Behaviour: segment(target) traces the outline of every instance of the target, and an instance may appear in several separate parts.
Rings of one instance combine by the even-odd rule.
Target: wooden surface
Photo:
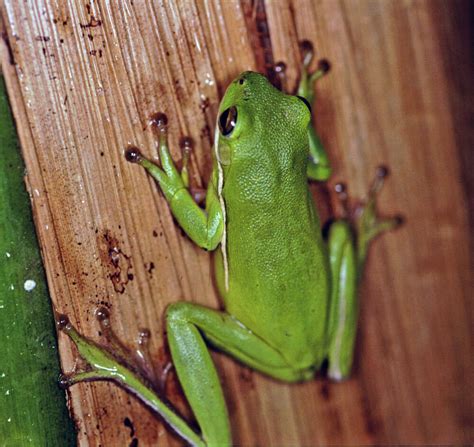
[[[472,442],[472,353],[470,335],[472,294],[469,222],[469,194],[472,190],[472,107],[469,11],[469,2],[416,1],[271,1],[251,3],[234,1],[156,2],[142,0],[117,2],[36,0],[24,2],[1,0],[3,38],[1,57],[27,165],[27,179],[55,311],[67,313],[82,333],[100,341],[94,311],[102,302],[110,308],[114,330],[132,347],[140,327],[152,330],[152,355],[157,368],[167,360],[163,344],[163,311],[168,303],[186,299],[217,307],[219,301],[211,282],[210,256],[192,245],[174,223],[164,199],[144,172],[124,161],[123,150],[130,142],[155,155],[147,120],[152,112],[163,111],[169,116],[172,154],[180,160],[178,140],[188,134],[196,141],[191,163],[192,181],[195,186],[205,184],[210,170],[210,148],[218,100],[230,79],[245,69],[265,70],[267,65],[284,59],[288,67],[289,84],[293,86],[298,73],[298,39],[312,39],[319,56],[329,58],[333,72],[318,85],[317,124],[336,171],[331,183],[344,178],[357,198],[363,195],[378,163],[387,163],[393,173],[382,195],[381,209],[387,214],[404,213],[408,224],[374,243],[361,292],[362,308],[354,377],[339,385],[320,379],[300,385],[283,385],[249,370],[217,353],[215,357],[227,398],[236,443],[244,445],[279,445]],[[109,382],[77,385],[68,392],[81,446],[129,445],[135,437],[141,446],[179,444],[162,422],[126,393]],[[65,371],[73,370],[76,354],[68,340],[60,334],[61,361]],[[168,396],[183,408],[179,390],[171,379]],[[109,249],[117,249],[118,267],[111,262]]]

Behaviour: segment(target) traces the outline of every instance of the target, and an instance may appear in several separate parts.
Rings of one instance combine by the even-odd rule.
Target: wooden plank
[[[362,293],[361,326],[354,377],[336,386],[322,379],[299,385],[279,384],[215,354],[229,406],[235,441],[246,445],[304,445],[320,443],[416,443],[472,442],[469,323],[468,303],[470,296],[467,200],[460,180],[463,174],[451,100],[456,88],[450,80],[449,56],[442,37],[447,36],[460,45],[460,59],[468,50],[457,42],[453,8],[434,1],[397,1],[375,2],[288,0],[259,2],[211,1],[58,2],[47,0],[26,3],[3,0],[1,11],[7,34],[1,55],[20,135],[36,222],[55,311],[67,313],[82,333],[100,341],[94,310],[102,304],[110,308],[114,330],[132,347],[140,327],[152,330],[151,350],[158,372],[167,359],[163,341],[163,311],[168,303],[184,299],[218,307],[218,298],[212,285],[210,258],[186,239],[175,225],[164,200],[144,173],[124,161],[123,150],[130,142],[156,155],[146,121],[153,112],[164,111],[169,117],[171,152],[180,161],[179,138],[189,134],[196,144],[191,160],[192,181],[197,187],[206,183],[210,168],[210,148],[219,96],[232,78],[244,69],[264,69],[267,63],[286,60],[290,85],[297,79],[297,40],[312,39],[318,54],[331,60],[333,72],[318,85],[317,124],[335,167],[335,179],[347,179],[355,196],[362,197],[378,163],[388,163],[393,174],[382,196],[382,210],[388,214],[402,211],[407,217],[407,226],[377,242],[370,256]],[[151,413],[113,384],[95,383],[72,387],[69,394],[81,445],[125,445],[138,438],[140,445],[179,445],[179,441]],[[59,338],[62,366],[67,372],[74,368],[76,353],[62,334]],[[169,397],[186,411],[174,379],[169,386]],[[108,256],[112,248],[118,252],[120,272]],[[8,45],[15,65],[9,65]],[[133,422],[133,437],[127,421]]]

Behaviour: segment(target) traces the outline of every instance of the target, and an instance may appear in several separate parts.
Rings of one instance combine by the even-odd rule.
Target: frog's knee
[[[183,302],[172,303],[166,307],[165,318],[168,323],[179,321],[186,321],[189,311],[189,303]]]
[[[352,235],[352,231],[348,222],[344,220],[335,220],[330,227],[329,232],[330,230],[330,239],[335,238],[343,240],[352,240],[353,236]]]

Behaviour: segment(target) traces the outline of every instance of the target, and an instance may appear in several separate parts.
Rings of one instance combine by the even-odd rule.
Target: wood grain
[[[141,327],[152,331],[151,349],[157,371],[168,358],[163,343],[163,311],[168,303],[186,299],[217,307],[219,301],[212,284],[209,255],[196,248],[178,229],[162,196],[145,173],[125,162],[122,150],[131,143],[156,156],[147,121],[152,112],[163,111],[169,116],[171,152],[180,161],[179,138],[189,134],[196,144],[191,160],[192,184],[205,185],[210,169],[210,148],[218,101],[230,79],[245,69],[266,70],[270,64],[284,59],[288,67],[288,84],[294,85],[298,72],[298,40],[311,39],[319,55],[332,61],[332,74],[318,84],[317,125],[336,169],[333,181],[346,179],[354,196],[363,197],[376,166],[382,162],[391,167],[392,177],[382,195],[381,209],[388,215],[402,211],[408,222],[402,229],[377,241],[370,255],[361,295],[362,311],[355,370],[352,379],[336,386],[321,379],[299,385],[283,385],[253,372],[216,353],[215,357],[229,405],[235,442],[240,445],[283,445],[399,443],[457,443],[473,441],[471,315],[472,294],[468,194],[472,193],[472,125],[468,117],[474,103],[469,84],[472,68],[468,44],[461,37],[473,37],[466,17],[470,2],[285,0],[260,2],[218,1],[73,1],[41,0],[26,2],[1,0],[3,39],[1,58],[23,148],[30,193],[54,309],[67,314],[82,333],[101,341],[94,311],[101,304],[109,307],[115,332],[132,346]],[[128,445],[135,437],[141,445],[180,445],[160,420],[112,383],[74,385],[69,392],[69,404],[77,424],[80,445]],[[59,333],[61,360],[65,372],[74,369],[76,353],[67,339]],[[181,392],[172,379],[168,396],[186,412]],[[120,270],[112,264],[109,249],[118,248]],[[123,422],[127,419],[133,423],[134,432]],[[454,76],[452,68],[462,62]]]

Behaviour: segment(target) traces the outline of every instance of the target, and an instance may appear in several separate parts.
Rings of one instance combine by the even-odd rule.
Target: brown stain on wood
[[[133,280],[134,276],[132,272],[132,267],[131,256],[124,253],[120,247],[120,243],[118,239],[112,235],[110,231],[105,231],[101,236],[102,239],[99,243],[99,249],[101,258],[103,263],[108,266],[109,273],[109,277],[113,285],[114,291],[121,294],[125,292],[128,283]]]
[[[156,186],[141,170],[125,162],[122,151],[131,143],[156,156],[147,121],[152,112],[165,112],[169,118],[171,154],[180,163],[179,140],[188,135],[195,143],[190,162],[191,182],[197,188],[205,186],[210,170],[210,148],[219,98],[229,81],[243,69],[267,69],[269,62],[286,61],[290,87],[297,81],[298,40],[313,40],[318,56],[329,58],[333,72],[318,84],[317,126],[335,167],[334,181],[345,178],[354,196],[363,196],[376,165],[385,162],[393,173],[382,195],[381,208],[386,215],[404,211],[408,224],[373,244],[361,293],[361,320],[353,378],[338,385],[321,379],[298,385],[281,384],[248,370],[219,354],[214,355],[228,401],[235,443],[245,445],[287,445],[397,443],[472,443],[472,351],[470,341],[471,258],[473,135],[471,123],[474,100],[469,77],[473,73],[468,44],[473,35],[467,17],[470,3],[433,1],[341,2],[303,0],[212,2],[195,1],[102,3],[21,2],[2,0],[1,58],[22,144],[36,224],[55,310],[67,314],[83,333],[97,340],[98,324],[92,316],[99,303],[109,303],[113,328],[123,340],[134,341],[140,328],[151,329],[150,350],[155,359],[163,357],[163,311],[168,303],[186,299],[217,307],[219,300],[213,287],[209,255],[198,249],[181,234]],[[181,445],[164,424],[124,391],[108,382],[76,385],[68,392],[81,445]],[[110,259],[97,229],[107,229],[123,253],[133,258],[133,277],[120,294],[110,280]],[[65,372],[73,369],[76,353],[67,339],[60,334],[61,361]],[[166,386],[171,394],[180,394],[173,378]]]

